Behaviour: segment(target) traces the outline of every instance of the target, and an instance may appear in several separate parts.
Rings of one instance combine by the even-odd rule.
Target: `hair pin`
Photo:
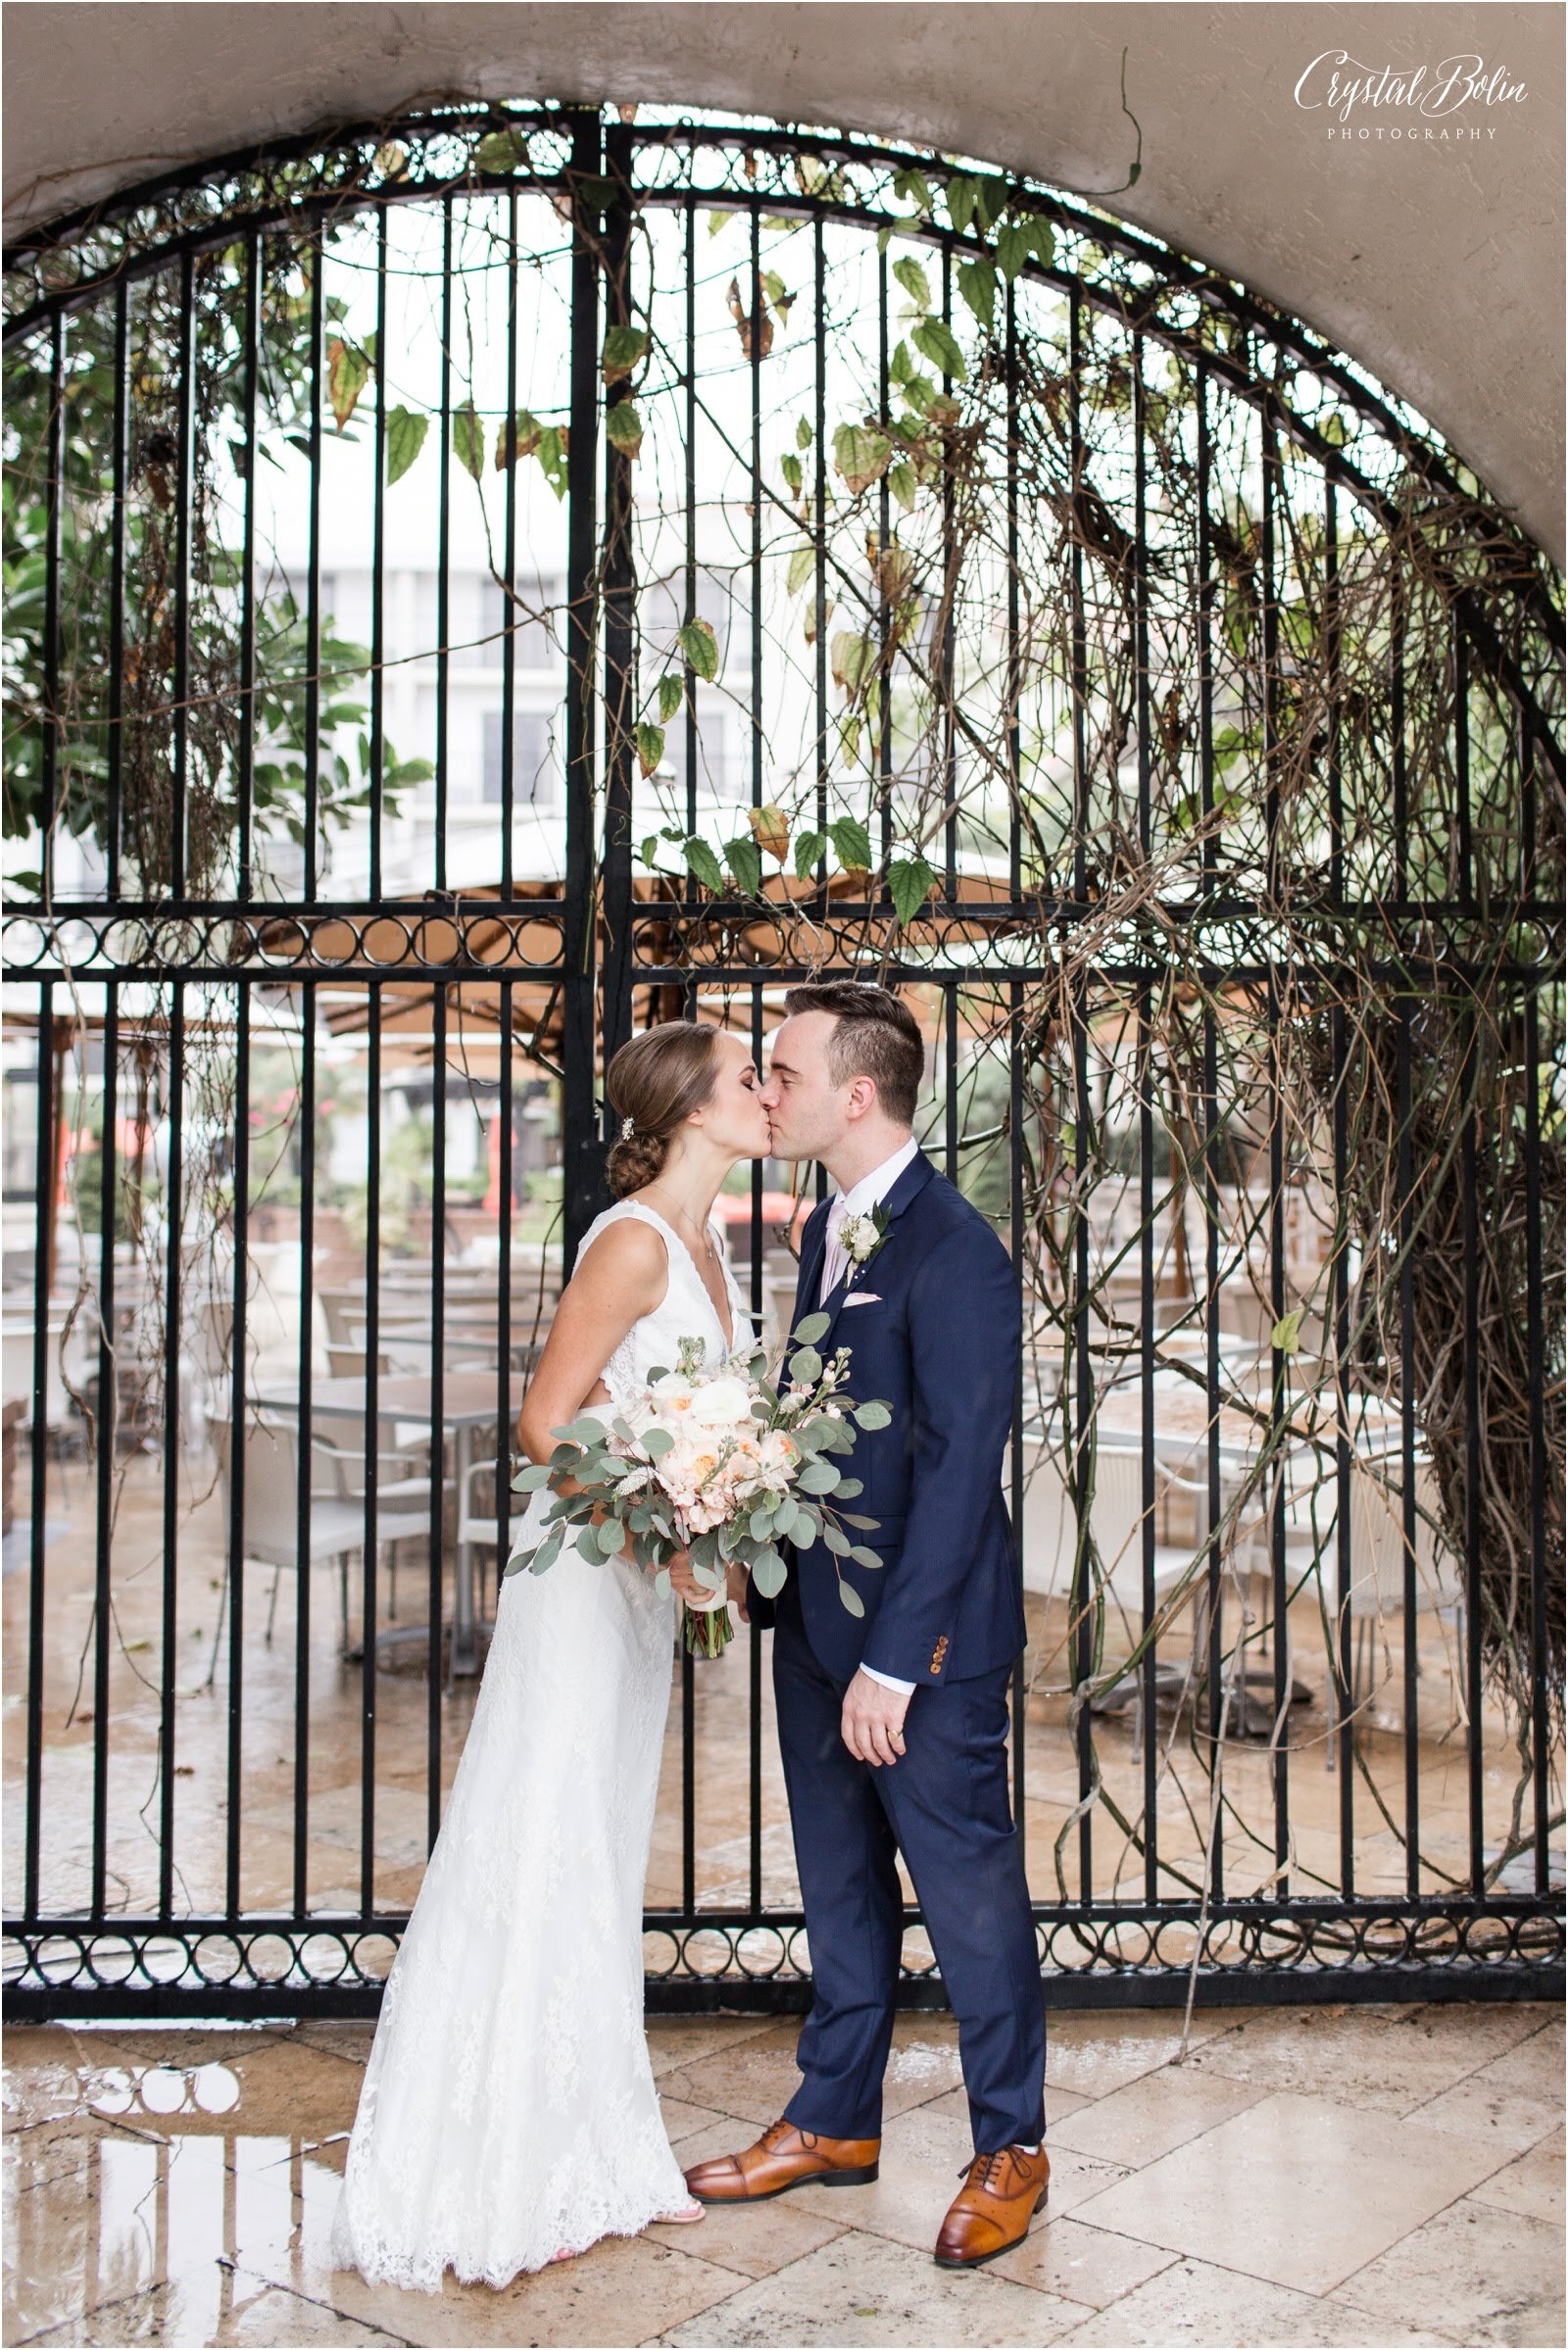
[[[635,1120],[628,1114],[622,1121],[620,1131],[620,1139],[622,1143],[629,1141],[635,1133]]]

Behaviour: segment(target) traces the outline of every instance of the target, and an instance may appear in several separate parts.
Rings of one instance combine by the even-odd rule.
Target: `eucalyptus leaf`
[[[879,1554],[862,1545],[855,1545],[849,1554],[860,1566],[870,1569],[880,1569],[884,1563]]]
[[[757,1590],[765,1598],[774,1599],[782,1590],[787,1577],[787,1569],[784,1561],[777,1553],[769,1551],[757,1561],[752,1571]]]
[[[838,1586],[839,1598],[849,1613],[856,1618],[863,1618],[865,1614],[864,1602],[851,1584],[841,1579]]]
[[[826,1334],[830,1325],[830,1317],[824,1312],[815,1312],[804,1318],[796,1328],[793,1335],[796,1344],[805,1346],[812,1346]]]
[[[821,1540],[828,1549],[838,1555],[845,1556],[851,1555],[854,1546],[849,1539],[833,1522],[826,1522],[823,1527]]]
[[[814,1459],[807,1462],[799,1473],[797,1481],[798,1489],[808,1493],[822,1494],[833,1491],[837,1484],[837,1472],[827,1463]]]
[[[866,1431],[874,1431],[886,1428],[891,1422],[891,1414],[886,1404],[874,1398],[854,1408],[854,1417],[858,1427]]]
[[[512,1490],[516,1492],[531,1493],[540,1489],[548,1484],[553,1473],[548,1464],[530,1463],[517,1472],[512,1480]]]
[[[603,1445],[608,1434],[605,1424],[590,1415],[582,1415],[565,1426],[555,1429],[550,1432],[563,1442],[584,1445]]]
[[[791,1378],[806,1385],[814,1385],[822,1375],[822,1358],[813,1346],[802,1346],[790,1356],[788,1366]]]

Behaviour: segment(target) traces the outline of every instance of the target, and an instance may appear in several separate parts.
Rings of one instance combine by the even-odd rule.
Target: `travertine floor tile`
[[[1095,2101],[1080,2106],[1052,2129],[1051,2151],[1063,2147],[1135,2168],[1152,2161],[1256,2102],[1261,2093],[1255,2084],[1197,2074],[1188,2066],[1171,2066],[1143,2077]]]
[[[203,2131],[279,2134],[313,2142],[351,2128],[363,2081],[363,2067],[309,2044],[260,2037],[220,2059],[209,2056],[198,2046],[182,2048],[175,2037],[171,2051],[150,2064],[135,2045],[122,2045],[122,2067],[106,2072],[91,2100],[91,2111],[146,2132],[189,2136]]]
[[[1473,2200],[1546,2222],[1560,2228],[1564,2222],[1564,2130],[1560,2129],[1481,2183],[1474,2191]]]
[[[661,2111],[666,2133],[672,2146],[677,2146],[701,2130],[707,2130],[727,2120],[723,2114],[712,2109],[689,2104],[675,2096],[662,2094],[660,2098]]]
[[[1170,2062],[1182,2047],[1182,2018],[1180,2010],[1090,2011],[1048,2017],[1047,2087],[1099,2098]],[[1237,2030],[1233,2015],[1221,2011],[1195,2014],[1187,2045],[1193,2050],[1216,2041]]]
[[[1496,2168],[1494,2155],[1410,2121],[1392,2134],[1385,2116],[1359,2113],[1330,2098],[1285,2094],[1268,2097],[1079,2206],[1080,2220],[1308,2293],[1325,2293]]]
[[[118,2131],[120,2126],[79,2114],[23,2127],[7,2126],[2,2146],[7,2195],[18,2194],[84,2171],[93,2160],[95,2147],[104,2135]],[[133,2130],[120,2134],[136,2135]]]
[[[355,2272],[335,2270],[329,2260],[329,2230],[341,2180],[312,2156],[295,2164],[258,2168],[240,2181],[237,2261],[242,2269],[409,2340],[458,2350],[464,2345],[498,2345],[513,2350],[520,2343],[613,2345],[638,2343],[722,2299],[736,2289],[736,2272],[702,2260],[688,2242],[702,2228],[602,2241],[578,2258],[519,2278],[503,2291],[448,2280],[440,2296],[367,2284]]]
[[[1375,2332],[1353,2311],[1307,2294],[1196,2261],[1182,2261],[1057,2338],[1072,2345],[1102,2345],[1107,2350],[1132,2350],[1145,2344],[1165,2350],[1178,2343],[1204,2350],[1220,2345],[1279,2345],[1281,2350],[1366,2350],[1374,2340],[1380,2350],[1402,2350],[1408,2345],[1451,2343],[1458,2337],[1416,2329],[1402,2322],[1378,2321]]]
[[[101,2308],[86,2317],[33,2337],[35,2345],[73,2344],[113,2345],[200,2342],[218,2345],[270,2345],[275,2350],[318,2350],[318,2346],[388,2344],[401,2339],[277,2288],[235,2277],[231,2308],[198,2337],[183,2330],[189,2321],[176,2287],[161,2286]]]
[[[827,2217],[802,2206],[800,2192],[749,2206],[709,2205],[704,2220],[694,2227],[678,2225],[652,2229],[653,2237],[753,2279],[767,2277],[842,2234],[849,2224],[847,2216]]]
[[[1079,2095],[1055,2087],[1048,2077],[1045,2093],[1045,2105],[1048,2130],[1054,2131],[1059,2122],[1092,2101]],[[926,2102],[922,2109],[960,2120],[968,2128],[969,2107],[966,2092],[961,2085]]]
[[[324,2051],[362,2064],[368,2059],[376,2029],[371,2022],[334,2022],[318,2019],[307,2019],[291,2026],[269,2028],[270,2036],[280,2037],[293,2043],[318,2047]]]
[[[991,2264],[994,2273],[1099,2310],[1176,2263],[1174,2254],[1102,2229],[1085,2227],[1065,2216],[1052,2216],[1049,2202],[1044,2214],[1038,2216],[1022,2245]]]
[[[159,2253],[154,2198],[163,2151],[156,2142],[106,2130],[97,2138],[86,2169],[55,2178],[8,2198],[3,2330],[6,2342],[22,2342],[45,2327],[78,2320],[101,2303],[125,2300],[167,2281],[168,2266]]]
[[[929,2251],[972,2150],[952,2017],[909,2013],[896,2027],[880,2181],[862,2189],[808,2188],[777,2201],[610,2243],[499,2293],[452,2283],[437,2297],[373,2288],[328,2265],[327,2238],[370,2032],[358,2025],[220,2031],[19,2030],[8,2035],[5,2339],[62,2342],[498,2344],[972,2342],[1344,2345],[1487,2342],[1539,2350],[1563,2338],[1555,2289],[1562,2196],[1561,2022],[1542,2007],[1411,2010],[1207,2012],[1196,2017],[1192,2060],[1172,2068],[1179,2013],[1079,2014],[1054,2019],[1048,2099],[1053,2193],[1024,2245],[980,2274],[936,2271]],[[795,2020],[654,2019],[649,2036],[682,2164],[748,2145],[794,2088]],[[1391,2129],[1406,2056],[1405,2091],[1427,2099]],[[1315,2060],[1320,2091],[1280,2089],[1271,2076],[1312,2081]]]
[[[895,2117],[884,2132],[879,2179],[871,2184],[845,2188],[814,2185],[795,2190],[790,2200],[806,2204],[822,2218],[888,2237],[929,2254],[972,2154],[967,2115],[939,2114],[930,2105]],[[1053,2148],[1050,2196],[1046,2210],[1034,2223],[1037,2229],[1129,2174],[1115,2167]]]
[[[652,2067],[656,2077],[689,2066],[716,2052],[730,2052],[750,2040],[780,2032],[778,2020],[770,2017],[651,2017],[646,2025]],[[798,2032],[798,2025],[787,2028]]]
[[[1540,2030],[1546,2016],[1540,2006],[1500,2003],[1494,2007],[1353,2005],[1271,2010],[1205,2045],[1190,2059],[1193,2071],[1262,2083],[1265,2088],[1338,2097],[1358,2106],[1404,2114],[1454,2085]]]
[[[955,2350],[960,2345],[1041,2345],[1054,2341],[1082,2312],[1078,2306],[982,2271],[964,2276],[943,2272],[924,2256],[875,2236],[847,2235],[743,2290],[695,2321],[669,2329],[662,2339],[710,2350],[729,2344],[936,2345]]]
[[[1389,2317],[1447,2329],[1463,2342],[1528,2345],[1530,2350],[1560,2344],[1564,2338],[1563,2246],[1560,2229],[1543,2221],[1500,2211],[1468,2197],[1443,2211],[1347,2280],[1332,2297],[1379,2322]]]
[[[1507,2154],[1534,2146],[1562,2124],[1563,2054],[1561,2021],[1550,2024],[1494,2060],[1471,2072],[1458,2084],[1418,2107],[1413,2117],[1434,2129],[1484,2143],[1494,2150],[1494,2166]]]
[[[773,2031],[659,2076],[665,2093],[695,2105],[715,2109],[761,2128],[780,2118],[802,2079],[795,2054],[799,2032],[792,2026]],[[921,2030],[917,2021],[896,2036],[884,2080],[883,2106],[885,2119],[943,2092],[962,2081],[955,2032]]]

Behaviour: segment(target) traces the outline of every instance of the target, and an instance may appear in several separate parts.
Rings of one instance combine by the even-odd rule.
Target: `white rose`
[[[693,1396],[690,1408],[690,1419],[705,1427],[732,1427],[749,1424],[751,1420],[751,1392],[741,1380],[731,1377],[719,1377],[700,1388]]]

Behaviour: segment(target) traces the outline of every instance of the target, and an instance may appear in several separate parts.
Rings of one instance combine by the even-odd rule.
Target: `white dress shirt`
[[[885,1198],[916,1154],[919,1148],[912,1135],[903,1147],[845,1193],[836,1195],[829,1208],[827,1242],[819,1289],[819,1302],[824,1301],[846,1271],[846,1259],[839,1235],[847,1217],[867,1215]]]
[[[829,1210],[827,1243],[819,1290],[819,1301],[825,1300],[846,1271],[847,1260],[839,1236],[844,1220],[850,1215],[867,1215],[887,1195],[917,1153],[918,1146],[912,1135],[903,1147],[845,1193],[837,1195]],[[861,1665],[867,1676],[902,1693],[910,1694],[915,1684]]]

